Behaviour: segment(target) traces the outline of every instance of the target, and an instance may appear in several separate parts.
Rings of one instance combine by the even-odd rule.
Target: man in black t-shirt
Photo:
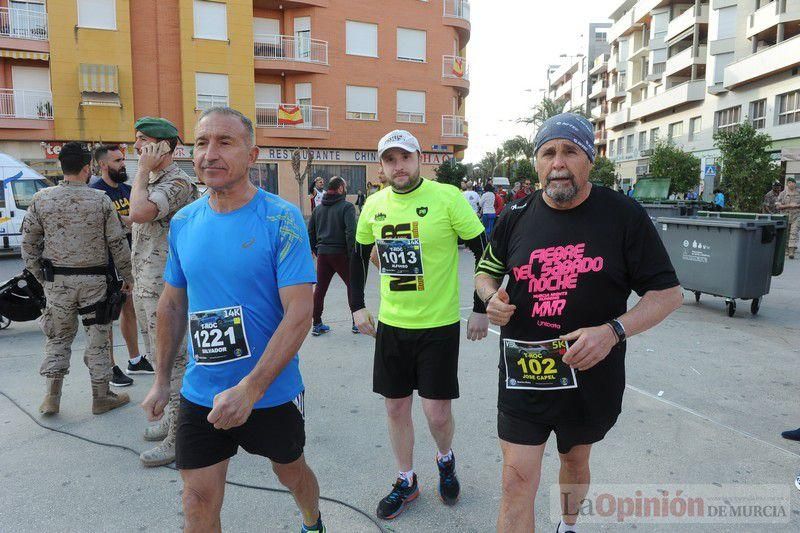
[[[588,490],[590,445],[603,439],[620,414],[625,381],[624,362],[626,338],[655,326],[682,304],[682,292],[667,253],[646,212],[636,201],[587,182],[594,158],[592,125],[577,115],[565,113],[544,122],[536,138],[536,167],[542,189],[510,204],[499,218],[489,245],[476,271],[476,291],[487,306],[488,318],[501,329],[498,429],[504,459],[502,496],[498,532],[533,531],[535,501],[545,444],[551,431],[555,431],[561,462],[562,519],[558,532],[576,532],[577,511]],[[628,312],[627,300],[632,289],[643,298]],[[504,276],[510,276],[506,290],[500,287]]]
[[[129,216],[131,187],[124,182],[128,179],[124,161],[124,154],[119,146],[113,145],[102,145],[95,149],[93,156],[102,177],[90,187],[103,191],[110,197],[125,228],[128,241],[131,246],[131,221]],[[129,361],[129,370],[133,364],[144,373],[153,373],[152,367],[146,358],[140,358],[138,340],[138,327],[132,298],[129,293],[123,306],[120,316],[120,329],[128,349]],[[111,386],[130,386],[134,381],[124,373],[115,363],[113,367]],[[144,339],[147,345],[147,335],[143,335]],[[113,263],[109,257],[110,263],[113,267]]]

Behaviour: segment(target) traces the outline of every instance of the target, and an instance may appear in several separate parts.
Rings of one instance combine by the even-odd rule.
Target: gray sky
[[[538,0],[471,0],[471,15],[472,31],[467,50],[471,84],[470,93],[467,99],[467,117],[469,124],[469,146],[464,160],[477,163],[486,151],[492,151],[506,139],[518,134],[528,137],[532,134],[532,128],[515,122],[521,116],[526,115],[540,98],[540,90],[546,87],[546,65],[563,62],[559,54],[580,54],[580,36],[586,33],[590,22],[607,20],[608,16],[622,0],[560,0],[553,2]]]

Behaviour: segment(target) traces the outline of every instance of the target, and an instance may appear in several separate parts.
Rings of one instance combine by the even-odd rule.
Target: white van
[[[20,249],[21,241],[20,231],[23,219],[35,193],[54,184],[29,167],[16,159],[6,154],[0,153],[0,254]]]

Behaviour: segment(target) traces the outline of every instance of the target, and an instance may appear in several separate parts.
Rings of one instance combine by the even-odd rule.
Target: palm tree
[[[516,136],[503,142],[503,149],[505,153],[509,155],[514,159],[519,159],[519,157],[523,157],[529,160],[533,159],[535,145],[534,145],[533,141],[520,135]]]
[[[518,119],[518,122],[532,125],[537,129],[545,121],[552,117],[565,112],[577,114],[587,119],[591,117],[585,110],[583,105],[567,110],[566,107],[567,101],[559,101],[545,98],[533,108],[534,113],[530,116]]]
[[[521,123],[533,125],[536,129],[544,122],[550,118],[564,112],[566,101],[557,101],[547,98],[545,98],[532,109],[533,114],[527,117],[523,117],[517,120]]]

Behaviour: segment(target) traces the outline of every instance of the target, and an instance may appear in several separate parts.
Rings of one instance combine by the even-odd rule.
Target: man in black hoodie
[[[354,205],[346,200],[346,183],[341,177],[334,177],[329,182],[321,204],[313,212],[309,222],[308,232],[312,251],[317,259],[317,283],[314,290],[314,303],[312,336],[318,336],[330,331],[330,327],[322,322],[324,299],[331,281],[335,272],[343,280],[347,288],[348,302],[350,301],[349,266],[349,258],[355,246],[356,217]],[[356,335],[359,331],[353,324],[352,331]]]

